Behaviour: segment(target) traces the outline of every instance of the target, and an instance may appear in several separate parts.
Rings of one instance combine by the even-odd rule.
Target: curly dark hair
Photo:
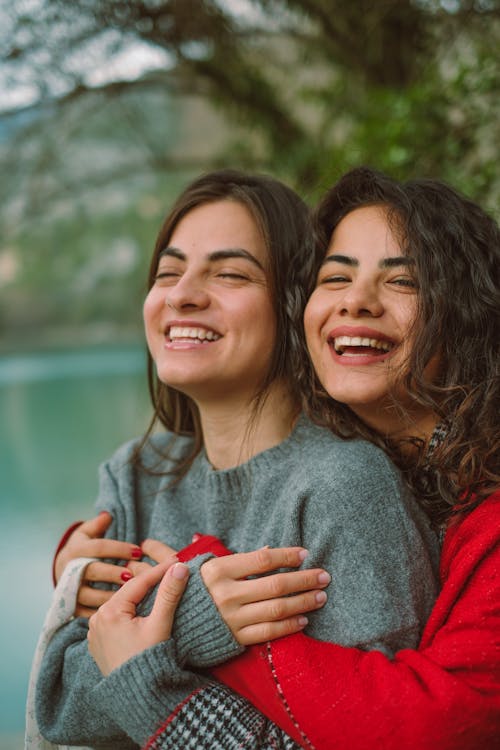
[[[149,269],[148,290],[154,285],[160,254],[168,244],[177,225],[192,209],[205,204],[226,200],[241,203],[249,210],[261,232],[268,254],[268,281],[276,323],[276,342],[266,376],[255,394],[254,405],[254,418],[265,398],[271,384],[281,379],[285,382],[299,412],[301,399],[299,370],[302,365],[302,326],[301,319],[306,300],[306,279],[302,260],[311,256],[312,238],[309,208],[295,192],[283,183],[267,175],[249,174],[235,170],[226,169],[205,174],[194,180],[180,195],[163,223],[157,238]],[[190,397],[158,379],[153,361],[148,353],[148,384],[154,412],[152,421],[136,453],[136,460],[140,461],[141,450],[158,422],[175,434],[193,437],[192,448],[187,456],[175,462],[171,473],[177,480],[186,473],[204,443],[197,405]]]
[[[381,445],[400,467],[434,524],[443,525],[451,515],[469,511],[500,486],[500,430],[499,423],[500,389],[499,345],[500,323],[500,230],[498,224],[477,205],[449,186],[437,180],[417,179],[402,183],[368,167],[360,167],[345,174],[327,193],[314,212],[315,249],[312,264],[317,272],[336,226],[351,211],[364,206],[379,205],[386,210],[391,229],[400,242],[402,252],[413,259],[419,288],[413,348],[405,367],[404,384],[413,398],[437,414],[442,426],[440,439],[431,453],[422,440],[410,439],[414,450],[408,451],[408,438],[403,445],[374,433],[345,405],[334,401],[324,390],[310,366],[307,374],[306,407],[312,418],[345,438],[364,437]],[[425,378],[424,369],[436,353],[441,362],[439,378],[431,383]],[[315,273],[310,273],[307,292],[311,293],[315,284]]]

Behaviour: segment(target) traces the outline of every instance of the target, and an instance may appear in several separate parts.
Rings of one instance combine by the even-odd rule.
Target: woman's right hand
[[[103,512],[94,518],[83,523],[75,529],[56,557],[54,564],[54,573],[56,582],[59,580],[65,567],[70,560],[82,557],[108,558],[128,561],[139,560],[143,554],[141,548],[136,545],[111,539],[102,538],[110,524],[113,518],[108,512]],[[103,604],[111,598],[113,591],[97,589],[90,586],[89,582],[104,582],[110,584],[122,585],[127,580],[132,577],[132,573],[121,565],[104,562],[93,562],[88,565],[85,571],[84,578],[78,592],[75,616],[89,617]]]
[[[321,569],[307,569],[282,573],[267,574],[280,568],[299,567],[308,553],[302,548],[289,548],[264,548],[248,553],[240,553],[210,559],[201,566],[201,576],[219,611],[238,643],[246,646],[271,640],[302,630],[308,622],[304,613],[318,609],[324,605],[327,597],[323,590],[331,580],[329,573]]]

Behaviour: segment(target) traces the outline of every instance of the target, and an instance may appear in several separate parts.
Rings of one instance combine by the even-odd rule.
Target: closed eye
[[[340,274],[334,274],[332,275],[326,276],[318,280],[318,285],[334,284],[347,283],[352,279],[344,275]]]
[[[240,274],[232,272],[220,272],[216,275],[220,278],[225,278],[241,280],[248,280],[248,277],[242,274]]]
[[[399,286],[410,289],[417,289],[418,285],[415,279],[407,276],[399,277],[390,280],[389,283],[394,285]]]

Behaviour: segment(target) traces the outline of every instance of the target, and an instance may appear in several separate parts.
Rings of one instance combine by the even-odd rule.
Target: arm
[[[133,743],[104,709],[99,697],[97,688],[103,677],[89,653],[86,640],[88,625],[85,619],[77,618],[60,628],[49,643],[42,662],[36,689],[36,709],[38,724],[43,735],[53,742],[62,744],[99,745],[114,743],[122,748],[134,747]],[[133,544],[137,536],[135,514],[126,511],[121,498],[134,486],[133,470],[122,448],[109,464],[102,466],[100,474],[99,506],[112,514],[113,522],[107,533]],[[171,710],[204,681],[193,673],[182,673],[182,684],[176,682],[173,675],[171,681]]]
[[[97,689],[100,700],[110,716],[121,725],[130,736],[140,744],[163,718],[168,706],[165,693],[168,682],[165,678],[164,660],[169,658],[168,643],[172,628],[173,611],[185,586],[187,566],[177,562],[163,575],[166,565],[158,565],[130,582],[90,619],[88,636],[89,648],[104,677]],[[234,741],[248,750],[299,750],[299,746],[262,716],[249,704],[220,685],[206,683],[204,687],[191,694],[197,712],[190,713],[191,700],[184,700],[173,713],[184,718],[171,726],[168,720],[156,733],[150,747],[160,748],[164,747],[219,750],[234,748]],[[136,617],[136,607],[151,586],[162,577],[151,615],[144,617]],[[232,715],[225,726],[224,701],[231,699]],[[149,669],[146,680],[142,667],[145,663]],[[184,720],[190,723],[186,733],[183,728]]]
[[[474,750],[492,747],[500,733],[500,493],[495,494],[457,526],[448,530],[443,551],[441,569],[443,587],[433,609],[418,649],[398,651],[392,660],[378,651],[368,652],[314,640],[300,634],[248,649],[243,656],[212,670],[216,676],[251,702],[281,727],[290,729],[291,717],[305,732],[317,750],[356,750],[371,746],[380,746],[387,750],[399,750],[403,747],[417,747],[421,750]],[[160,732],[165,744],[151,748],[169,748],[168,739],[181,731],[180,726],[204,699],[198,693],[180,712],[166,721]],[[228,696],[223,705],[228,717],[237,720],[238,708]]]

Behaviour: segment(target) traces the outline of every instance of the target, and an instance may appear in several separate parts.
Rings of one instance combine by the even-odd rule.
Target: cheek
[[[307,346],[310,351],[313,351],[319,344],[320,334],[322,323],[322,318],[323,314],[320,306],[317,297],[313,294],[305,309],[304,316],[304,327]]]

